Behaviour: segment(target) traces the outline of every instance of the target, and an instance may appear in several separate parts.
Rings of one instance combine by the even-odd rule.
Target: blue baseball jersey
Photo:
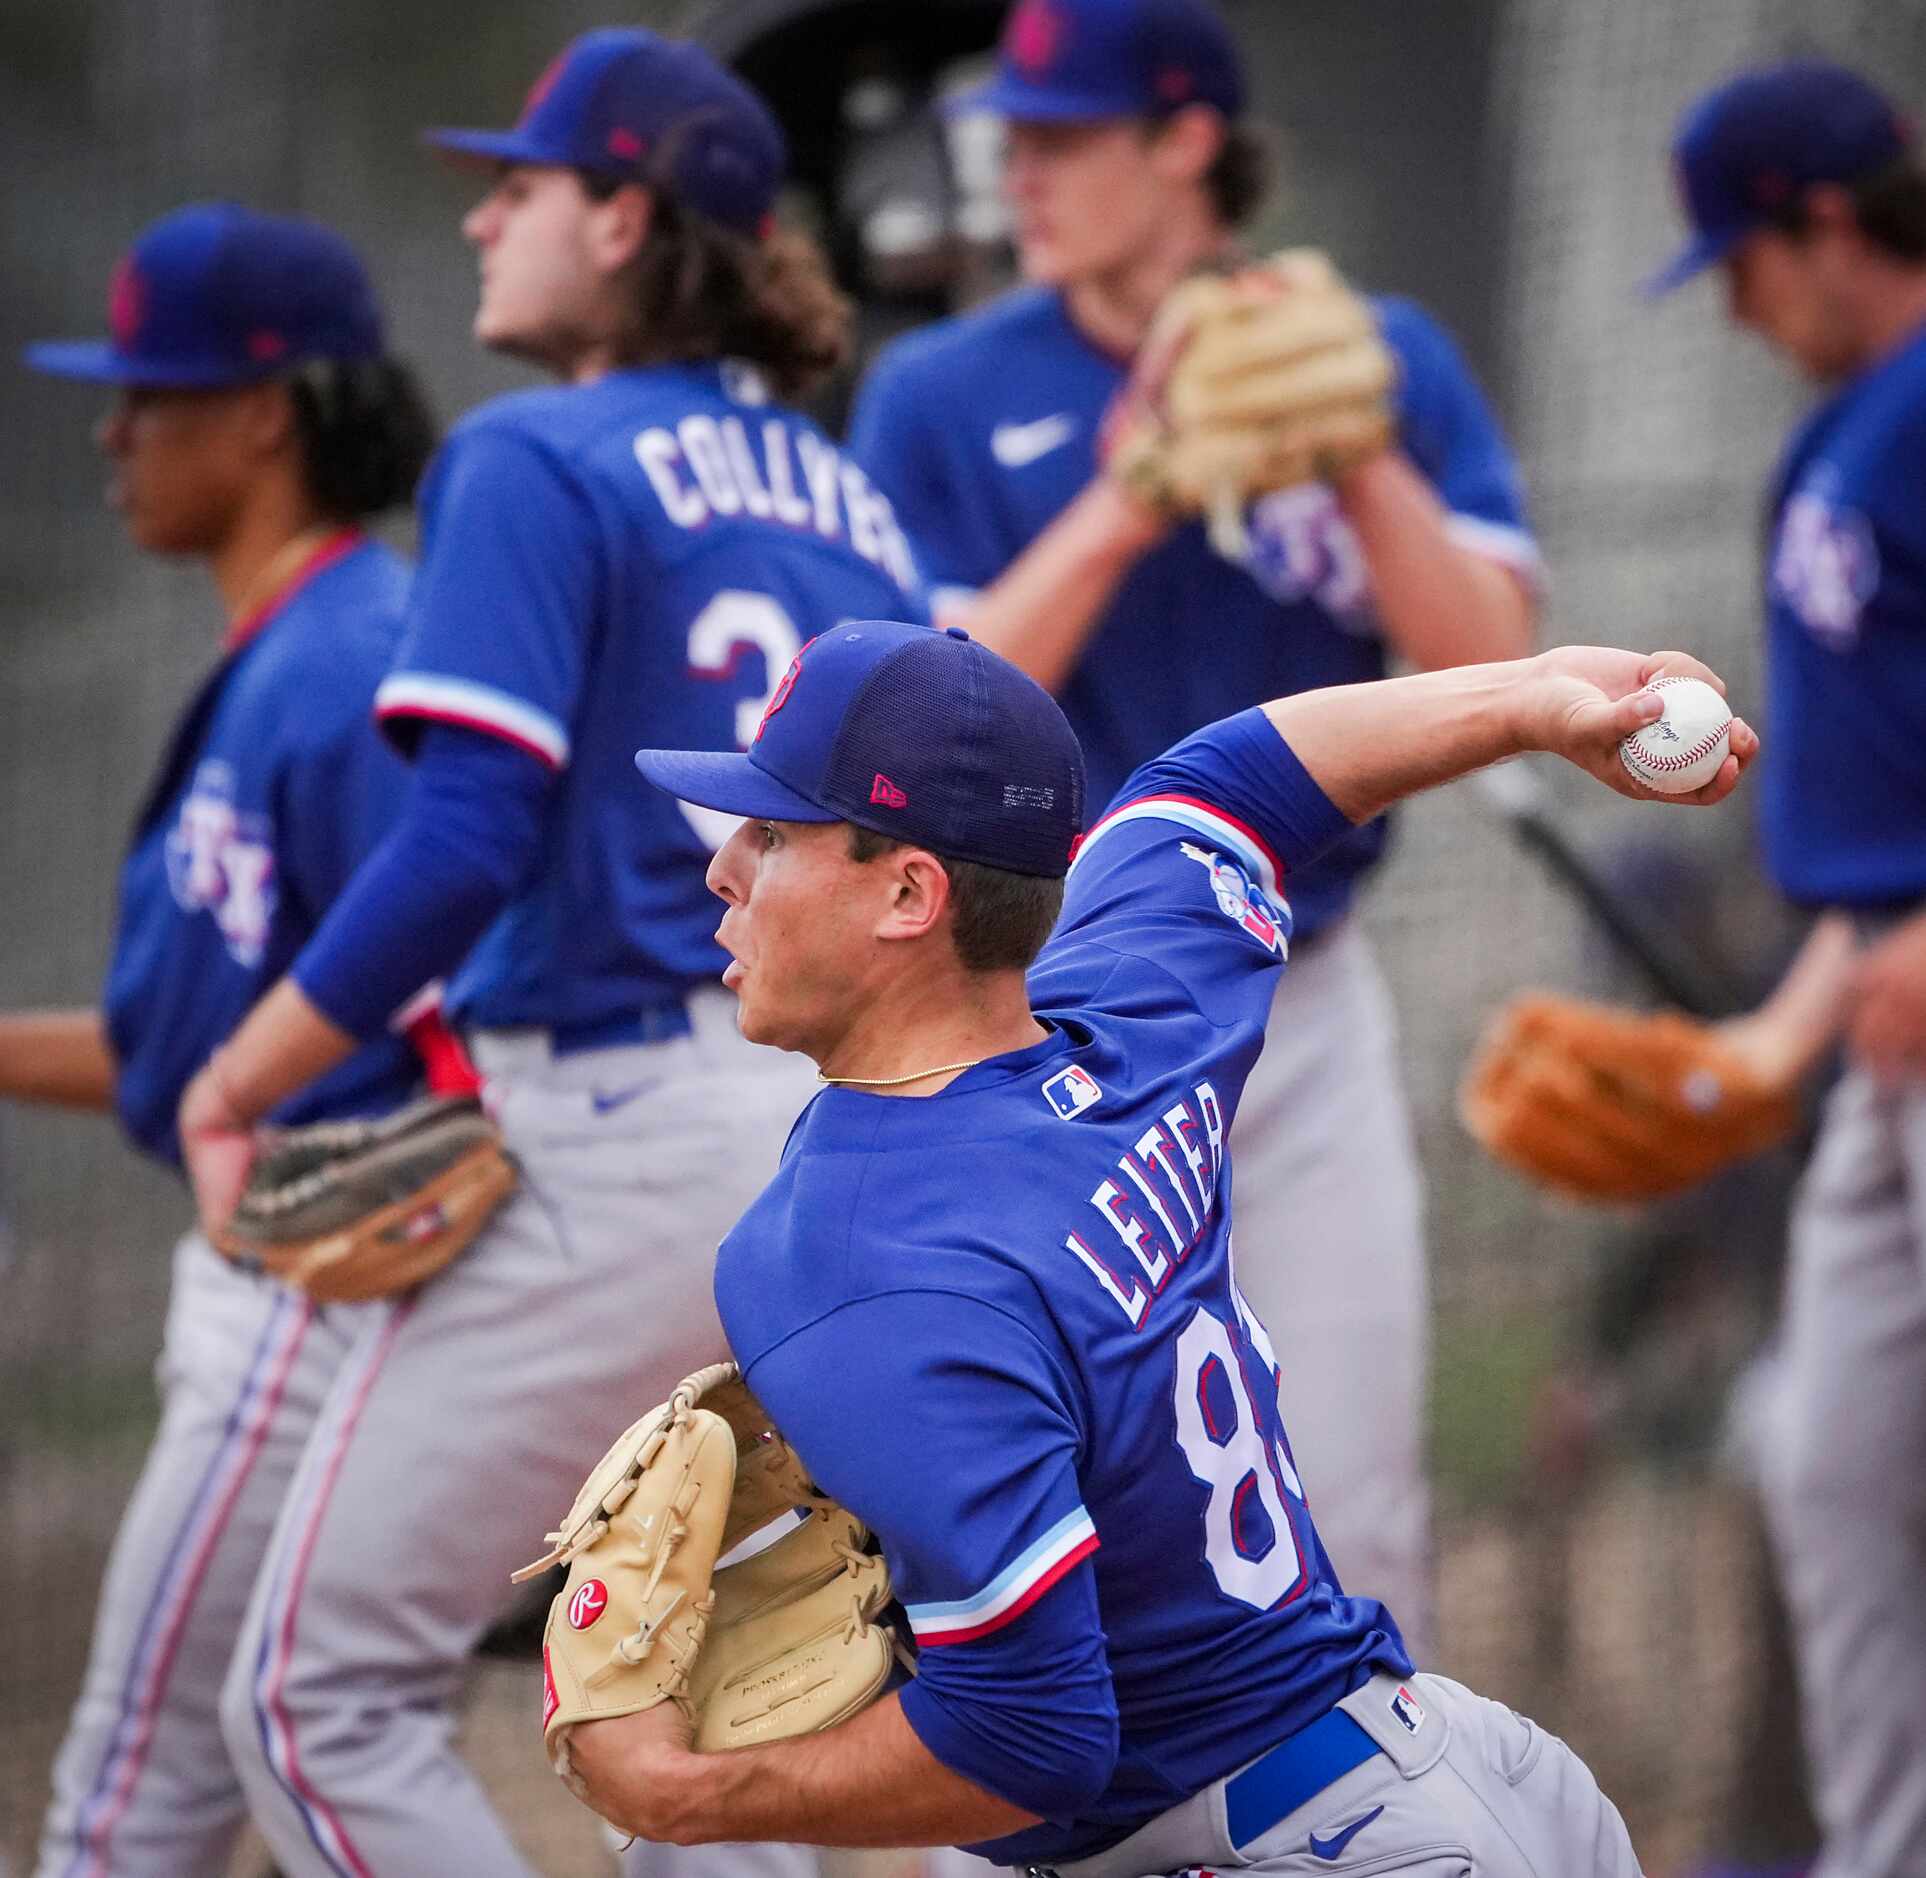
[[[449,1014],[474,1025],[588,1025],[672,1003],[725,968],[704,873],[722,831],[697,812],[633,783],[637,747],[745,748],[776,685],[803,642],[847,617],[920,617],[915,568],[889,503],[807,418],[769,403],[753,372],[715,364],[621,370],[590,385],[511,394],[470,415],[447,439],[423,489],[423,548],[402,655],[377,697],[382,723],[404,740],[424,719],[470,725],[522,747],[556,770],[537,864],[448,986]]]
[[[1186,527],[1138,563],[1117,592],[1060,699],[1084,750],[1091,801],[1107,801],[1134,769],[1201,726],[1278,695],[1384,676],[1385,660],[1360,544],[1327,487],[1313,483],[1272,494],[1249,512],[1247,559],[1236,565],[1213,551],[1200,524]],[[946,590],[976,591],[992,583],[1097,473],[1097,438],[1107,406],[1127,377],[1129,363],[1099,349],[1076,328],[1057,292],[1025,287],[969,315],[920,330],[893,345],[870,374],[853,417],[850,446],[895,500],[939,609]],[[1442,497],[1455,537],[1536,577],[1537,553],[1526,530],[1519,477],[1499,428],[1451,339],[1414,303],[1387,298],[1373,307],[1399,368],[1398,411],[1401,445]],[[1292,883],[1300,933],[1312,932],[1344,909],[1358,876],[1384,848],[1383,821],[1357,828]]]
[[[1768,868],[1790,899],[1811,905],[1878,906],[1926,896],[1926,502],[1926,334],[1924,330],[1836,393],[1796,434],[1775,482],[1767,573],[1768,690],[1758,807]]]
[[[180,721],[138,817],[119,881],[118,917],[103,1004],[117,1066],[116,1099],[121,1120],[140,1147],[178,1165],[175,1113],[186,1084],[256,1002],[285,972],[354,871],[387,830],[407,785],[406,770],[373,729],[370,712],[377,685],[395,657],[408,585],[408,566],[382,545],[350,531],[324,547],[265,617],[243,627]],[[386,1110],[404,1099],[420,1080],[421,1065],[403,1040],[383,1035],[276,1111],[273,1119],[287,1123]]]
[[[1244,1083],[1257,1057],[1291,926],[1279,874],[1348,827],[1255,710],[1201,733],[1140,773],[1080,847],[1059,926],[1030,973],[1031,1006],[1050,1033],[1035,1046],[982,1063],[927,1100],[826,1089],[798,1120],[777,1177],[722,1245],[716,1283],[723,1324],[749,1381],[821,1484],[878,1534],[919,1647],[919,1674],[901,1693],[907,1718],[937,1759],[1049,1822],[981,1849],[1001,1862],[1071,1859],[1105,1846],[1308,1723],[1379,1668],[1410,1673],[1396,1623],[1374,1599],[1346,1596],[1322,1547],[1280,1417],[1272,1345],[1235,1284],[1230,1133]],[[861,1375],[870,1414],[824,1379]]]

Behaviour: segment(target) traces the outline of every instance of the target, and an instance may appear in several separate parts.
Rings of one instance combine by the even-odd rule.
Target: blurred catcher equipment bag
[[[1799,1120],[1792,1089],[1768,1084],[1710,1027],[1673,1012],[1646,1013],[1545,994],[1525,994],[1502,1008],[1487,1025],[1459,1091],[1459,1113],[1466,1128],[1494,1157],[1541,1186],[1591,1202],[1649,1202],[1681,1191],[1787,1138]]]
[[[258,1159],[219,1248],[231,1259],[277,1276],[322,1302],[362,1301],[408,1290],[440,1271],[465,1249],[517,1185],[516,1167],[475,1095],[429,1095],[386,1116],[367,1121],[318,1123],[272,1134]]]
[[[1331,480],[1388,446],[1396,430],[1390,400],[1396,366],[1368,307],[1317,249],[1292,249],[1230,272],[1199,274],[1179,284],[1160,307],[1133,371],[1106,419],[1101,448],[1107,473],[1167,517],[1209,516],[1213,541],[1223,553],[1242,552],[1244,507],[1272,491],[1314,480]]]
[[[814,1732],[854,1714],[884,1692],[898,1655],[894,1630],[880,1621],[892,1598],[885,1562],[863,1550],[868,1534],[852,1514],[818,1492],[731,1362],[698,1370],[616,1441],[585,1483],[545,1555],[515,1575],[518,1582],[561,1562],[569,1566],[567,1581],[552,1603],[544,1641],[544,1739],[552,1765],[574,1789],[567,1741],[575,1723],[620,1717],[672,1700],[692,1722],[696,1749],[713,1751]],[[718,1564],[772,1522],[800,1511],[804,1518],[769,1544]]]

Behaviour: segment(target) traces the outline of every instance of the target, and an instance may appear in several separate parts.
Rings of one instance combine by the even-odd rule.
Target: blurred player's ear
[[[239,389],[235,394],[234,417],[237,431],[251,452],[262,458],[272,457],[296,445],[297,419],[290,385],[278,379]]]
[[[1151,127],[1150,138],[1153,162],[1172,184],[1201,184],[1208,175],[1224,147],[1228,131],[1226,120],[1218,111],[1207,105],[1197,104],[1184,107]]]
[[[594,196],[588,231],[592,256],[605,273],[617,273],[634,262],[646,242],[654,223],[654,198],[652,192],[640,182],[631,182]]]

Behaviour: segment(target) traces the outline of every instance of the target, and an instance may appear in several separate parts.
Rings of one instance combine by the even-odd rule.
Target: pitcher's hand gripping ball
[[[569,1578],[551,1606],[544,1642],[544,1739],[553,1767],[572,1786],[568,1741],[575,1723],[621,1717],[673,1700],[691,1720],[696,1749],[713,1751],[814,1732],[855,1713],[885,1691],[897,1655],[894,1630],[878,1620],[892,1601],[885,1561],[862,1550],[868,1534],[850,1513],[815,1490],[798,1458],[748,1390],[732,1362],[699,1370],[619,1438],[587,1480],[544,1556],[515,1575],[517,1582],[566,1561]],[[792,1510],[807,1516],[771,1545],[717,1568],[740,1543]]]
[[[257,1161],[219,1249],[238,1263],[265,1270],[324,1302],[356,1302],[408,1290],[437,1273],[463,1252],[517,1185],[517,1169],[476,1097],[431,1095],[375,1121],[318,1123],[273,1134]]]
[[[1244,506],[1271,491],[1314,480],[1331,480],[1386,447],[1395,433],[1390,396],[1396,368],[1368,307],[1317,250],[1295,248],[1235,272],[1194,276],[1179,285],[1161,305],[1133,372],[1106,421],[1102,449],[1106,471],[1167,517],[1209,516],[1219,548],[1236,548]]]
[[[1648,788],[1660,794],[1686,794],[1702,787],[1716,777],[1728,753],[1732,711],[1716,688],[1700,680],[1679,674],[1657,678],[1644,689],[1660,696],[1665,713],[1630,736],[1620,746],[1621,759],[1627,771]]]
[[[1764,1080],[1713,1028],[1672,1012],[1645,1013],[1541,993],[1514,998],[1488,1025],[1458,1095],[1463,1125],[1496,1158],[1536,1183],[1569,1196],[1596,1202],[1647,1202],[1685,1189],[1789,1136],[1799,1116],[1794,1088]]]

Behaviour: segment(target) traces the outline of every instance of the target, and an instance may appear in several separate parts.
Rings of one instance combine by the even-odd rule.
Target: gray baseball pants
[[[1795,1205],[1776,1437],[1769,1445],[1763,1480],[1769,1520],[1793,1623],[1814,1802],[1827,1842],[1812,1878],[1922,1878],[1926,1873],[1926,1726],[1920,1719],[1919,1690],[1926,1685],[1926,1086],[1883,1093],[1866,1074],[1852,1070],[1830,1094],[1816,1151]]]
[[[1441,1677],[1422,1675],[1404,1681],[1378,1676],[1340,1703],[1383,1750],[1242,1845],[1231,1843],[1225,1821],[1224,1781],[1160,1816],[1106,1854],[1052,1868],[1055,1878],[1202,1878],[1224,1872],[1404,1874],[1412,1878],[1640,1878],[1640,1868],[1622,1820],[1582,1762],[1564,1743],[1508,1709]],[[1391,1700],[1402,1686],[1418,1695],[1423,1720],[1415,1733],[1396,1717]]]
[[[469,1040],[508,1145],[523,1167],[523,1188],[462,1258],[411,1297],[374,1306],[326,1397],[280,1510],[232,1655],[221,1704],[222,1729],[252,1814],[288,1878],[528,1878],[529,1866],[451,1743],[451,1709],[467,1653],[506,1600],[508,1572],[530,1559],[608,1442],[687,1372],[726,1353],[711,1294],[716,1244],[773,1172],[787,1129],[811,1088],[808,1064],[745,1044],[734,1030],[734,999],[719,989],[692,999],[695,1034],[668,1042],[557,1055],[546,1032],[486,1032]],[[539,1676],[530,1672],[530,1755],[538,1755]]]

